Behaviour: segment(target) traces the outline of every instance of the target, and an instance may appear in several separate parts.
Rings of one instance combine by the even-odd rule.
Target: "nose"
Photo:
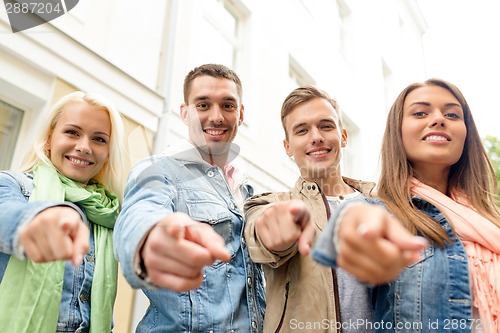
[[[324,142],[324,138],[318,128],[311,128],[310,132],[311,134],[311,143],[315,144]]]
[[[217,105],[215,105],[210,109],[209,120],[209,121],[217,124],[221,124],[223,121],[223,116],[221,108]]]
[[[89,139],[85,137],[81,137],[77,142],[75,148],[76,151],[81,153],[84,154],[88,155],[91,153],[90,142],[89,144]]]
[[[435,111],[432,116],[430,120],[430,127],[444,127],[445,125],[445,118],[443,115],[441,111]]]

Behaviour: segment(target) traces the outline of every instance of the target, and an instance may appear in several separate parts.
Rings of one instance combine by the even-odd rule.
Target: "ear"
[[[241,105],[239,117],[239,120],[238,125],[241,125],[243,123],[244,119],[244,105]]]
[[[289,144],[286,138],[285,140],[284,138],[283,143],[284,147],[288,156],[291,157],[292,157],[292,153],[291,153]]]
[[[188,117],[189,119],[188,111],[188,106],[184,103],[182,103],[180,107],[180,114],[181,118],[186,125],[188,125]]]
[[[348,135],[346,130],[344,129],[342,130],[341,141],[341,147],[346,147],[348,139]]]
[[[50,153],[51,147],[50,148],[51,144],[50,146],[51,138],[51,133],[50,133],[47,138],[44,145],[44,148],[47,153]]]

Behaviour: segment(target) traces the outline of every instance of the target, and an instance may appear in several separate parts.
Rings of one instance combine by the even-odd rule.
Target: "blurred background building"
[[[286,154],[282,144],[284,136],[279,115],[282,101],[291,90],[300,85],[313,84],[325,90],[340,103],[349,137],[348,147],[344,150],[343,173],[354,178],[376,180],[380,142],[388,110],[397,93],[410,82],[426,79],[422,41],[427,25],[415,0],[141,0],[80,0],[75,8],[53,21],[18,33],[13,33],[5,10],[0,8],[0,169],[17,168],[31,140],[41,112],[50,106],[53,101],[73,90],[96,92],[108,98],[124,116],[128,133],[126,145],[129,155],[123,157],[130,166],[142,157],[159,152],[187,135],[187,129],[179,118],[179,106],[182,102],[182,81],[189,70],[204,63],[221,63],[235,70],[242,80],[244,89],[245,120],[235,142],[241,147],[240,162],[259,192],[285,190],[294,184],[298,171],[294,163]],[[121,277],[115,311],[115,333],[133,332],[148,303],[140,291],[134,292]]]

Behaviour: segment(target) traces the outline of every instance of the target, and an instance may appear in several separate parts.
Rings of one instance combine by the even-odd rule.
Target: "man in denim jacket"
[[[122,211],[116,224],[114,236],[116,253],[121,263],[125,278],[135,288],[141,288],[150,301],[150,305],[136,332],[262,332],[265,301],[261,267],[251,262],[246,245],[242,239],[244,220],[241,210],[243,201],[253,194],[253,188],[245,182],[233,165],[229,163],[234,146],[231,144],[243,119],[242,90],[241,83],[235,72],[221,65],[208,64],[193,69],[186,77],[184,83],[184,101],[179,112],[189,131],[189,141],[170,148],[166,154],[146,158],[135,166],[129,177]],[[226,248],[221,245],[219,234],[225,242]]]

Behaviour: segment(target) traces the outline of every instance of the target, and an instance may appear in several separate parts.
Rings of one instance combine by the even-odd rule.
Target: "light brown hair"
[[[285,125],[285,119],[293,110],[296,106],[302,103],[307,102],[315,98],[322,98],[328,101],[333,107],[337,113],[339,121],[338,125],[341,130],[342,128],[341,111],[335,99],[331,98],[324,90],[319,89],[312,85],[307,85],[294,89],[285,99],[282,105],[281,112],[281,119],[282,125],[284,129],[286,139],[288,139],[288,134]]]
[[[388,115],[381,151],[381,174],[378,185],[378,194],[391,213],[403,222],[410,231],[416,234],[418,232],[442,245],[449,240],[446,233],[439,224],[414,206],[411,200],[409,181],[411,177],[419,178],[407,157],[403,146],[402,135],[402,123],[405,100],[409,93],[418,88],[426,86],[439,86],[449,91],[459,102],[463,110],[467,133],[462,154],[459,160],[451,167],[448,182],[448,193],[453,190],[458,190],[465,194],[479,213],[500,227],[500,209],[496,204],[497,182],[493,168],[482,142],[472,116],[469,106],[460,90],[452,84],[443,80],[434,78],[421,83],[414,83],[405,88],[399,95],[392,106]]]

